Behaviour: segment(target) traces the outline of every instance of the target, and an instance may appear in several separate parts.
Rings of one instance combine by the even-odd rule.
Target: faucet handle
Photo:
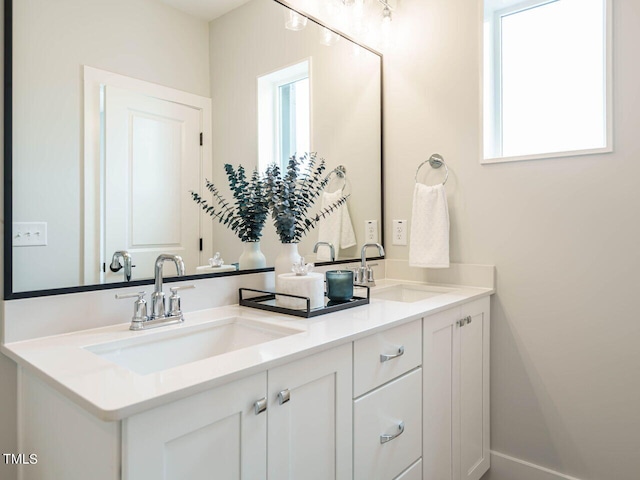
[[[145,290],[140,292],[135,293],[119,294],[115,294],[115,298],[117,299],[121,299],[132,298],[137,297],[138,301],[144,300],[144,297],[146,294]]]
[[[132,319],[132,324],[131,328],[135,330],[134,325],[139,325],[143,322],[146,322],[148,320],[147,311],[147,303],[144,297],[146,294],[146,292],[142,291],[137,293],[117,294],[115,296],[116,299],[122,299],[138,297],[134,304],[134,313]]]
[[[192,285],[178,286],[174,287],[170,287],[170,290],[174,296],[177,292],[178,291],[182,290],[191,289],[195,288],[195,285],[191,284]]]
[[[181,304],[180,298],[177,292],[181,290],[190,289],[195,288],[195,285],[191,285],[179,286],[170,288],[171,294],[169,301],[169,317],[178,316],[182,317]]]

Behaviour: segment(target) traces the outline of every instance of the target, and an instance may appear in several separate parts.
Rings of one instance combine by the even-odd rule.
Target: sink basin
[[[301,332],[300,330],[266,324],[241,317],[233,317],[211,324],[198,325],[136,338],[84,347],[85,349],[105,359],[139,374],[145,375],[227,353]]]
[[[385,300],[400,302],[411,303],[427,299],[450,292],[452,289],[444,287],[440,287],[408,284],[401,284],[372,290],[370,295],[374,298]]]

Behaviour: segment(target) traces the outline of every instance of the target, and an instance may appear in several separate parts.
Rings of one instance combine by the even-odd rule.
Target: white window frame
[[[604,26],[605,56],[605,146],[597,148],[543,153],[504,157],[500,156],[485,158],[484,143],[484,89],[484,67],[485,63],[484,32],[484,27],[486,20],[483,15],[483,20],[479,29],[480,45],[480,87],[481,102],[480,117],[483,128],[480,137],[480,164],[486,164],[577,156],[607,153],[613,152],[613,90],[612,57],[612,0],[604,0],[605,22]],[[555,2],[560,0],[529,0],[495,11],[489,20],[492,36],[492,57],[491,62],[493,70],[492,78],[493,84],[493,141],[495,146],[501,150],[502,142],[502,123],[501,50],[501,18],[515,13]]]
[[[309,122],[310,130],[309,134],[310,150],[313,151],[313,134],[312,115],[313,107],[312,61],[310,57],[267,74],[258,76],[257,80],[258,104],[258,163],[260,171],[264,171],[268,165],[273,162],[280,164],[281,151],[280,140],[281,131],[280,112],[280,86],[288,84],[307,78],[309,79]]]

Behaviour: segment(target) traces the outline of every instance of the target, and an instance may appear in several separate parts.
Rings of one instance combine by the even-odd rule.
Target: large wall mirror
[[[376,226],[379,241],[383,240],[382,179],[381,56],[274,0],[18,0],[5,0],[7,28],[11,39],[7,44],[7,113],[5,161],[6,180],[5,299],[148,283],[153,276],[153,262],[160,252],[182,255],[188,275],[243,274],[236,265],[244,247],[234,234],[202,212],[188,193],[194,191],[206,196],[205,179],[211,180],[230,198],[224,164],[242,165],[249,171],[309,150],[325,160],[330,181],[324,192],[329,196],[340,190],[350,195],[347,204],[351,225],[339,227],[353,230],[354,241],[336,245],[337,262],[358,259],[368,223]],[[269,220],[260,243],[270,268],[281,246]],[[312,254],[315,242],[327,239],[315,229],[298,246],[307,261],[329,260]],[[131,255],[131,276],[126,279],[123,256],[113,254],[123,251]],[[209,268],[209,260],[218,251],[226,266]]]

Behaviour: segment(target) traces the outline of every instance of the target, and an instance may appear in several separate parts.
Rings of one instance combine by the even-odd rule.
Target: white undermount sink
[[[399,284],[386,287],[375,288],[371,292],[371,296],[374,298],[391,301],[411,303],[427,299],[447,293],[454,290],[450,288],[415,284]]]
[[[155,333],[142,337],[88,346],[85,349],[101,357],[136,373],[144,375],[157,372],[278,339],[293,334],[302,333],[298,330],[264,323],[241,317],[232,317],[221,321]]]

